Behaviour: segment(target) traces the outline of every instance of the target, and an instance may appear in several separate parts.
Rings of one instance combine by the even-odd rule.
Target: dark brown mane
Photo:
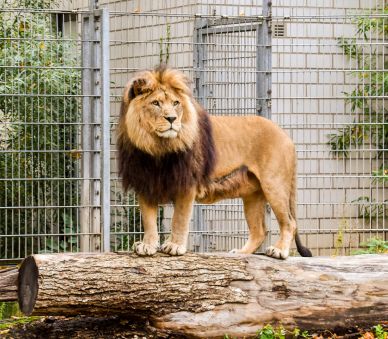
[[[210,119],[206,111],[198,112],[199,134],[199,139],[194,144],[193,148],[188,150],[175,153],[168,153],[160,157],[155,157],[137,148],[128,140],[121,136],[118,141],[119,159],[119,173],[122,178],[124,190],[132,189],[150,203],[154,204],[158,204],[173,202],[178,194],[182,194],[190,188],[200,185],[206,185],[214,168],[215,160],[215,150]]]

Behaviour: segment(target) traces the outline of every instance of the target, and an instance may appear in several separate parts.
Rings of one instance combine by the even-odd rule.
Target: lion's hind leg
[[[292,215],[290,205],[290,198],[289,187],[283,183],[277,182],[273,180],[270,186],[262,185],[264,193],[278,221],[280,229],[280,235],[279,239],[274,246],[267,247],[266,255],[279,259],[286,259],[289,255],[289,251],[297,228],[295,219]]]
[[[265,238],[266,232],[265,221],[264,223],[265,215],[265,208],[266,200],[261,190],[260,190],[248,195],[243,197],[244,211],[245,216],[248,224],[249,230],[249,236],[247,241],[245,245],[240,249],[235,249],[230,252],[234,253],[238,253],[249,254],[254,253],[257,249],[263,242]]]

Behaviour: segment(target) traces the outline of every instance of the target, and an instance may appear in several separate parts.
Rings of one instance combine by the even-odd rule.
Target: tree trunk
[[[8,269],[0,269],[0,302],[9,301],[16,301],[17,299],[17,285],[18,269],[16,268],[10,268]]]
[[[223,337],[225,333],[234,336],[254,336],[257,330],[265,324],[281,324],[286,328],[298,327],[302,329],[337,329],[356,325],[363,326],[374,325],[381,321],[388,321],[388,255],[372,255],[341,257],[290,258],[284,261],[258,256],[203,254],[189,254],[179,257],[173,257],[160,254],[153,257],[141,257],[131,254],[82,254],[36,255],[27,258],[23,263],[19,272],[19,303],[23,312],[27,314],[64,315],[86,314],[101,315],[139,316],[147,319],[157,333],[170,333],[195,337]]]

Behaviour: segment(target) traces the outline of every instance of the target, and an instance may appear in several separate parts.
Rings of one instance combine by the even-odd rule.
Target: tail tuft
[[[302,257],[312,257],[312,252],[306,247],[302,245],[300,238],[298,233],[296,233],[295,238],[296,246],[299,253]]]

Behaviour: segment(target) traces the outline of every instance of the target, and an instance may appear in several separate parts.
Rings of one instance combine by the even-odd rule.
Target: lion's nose
[[[172,124],[176,119],[177,118],[172,116],[168,116],[164,118]]]

